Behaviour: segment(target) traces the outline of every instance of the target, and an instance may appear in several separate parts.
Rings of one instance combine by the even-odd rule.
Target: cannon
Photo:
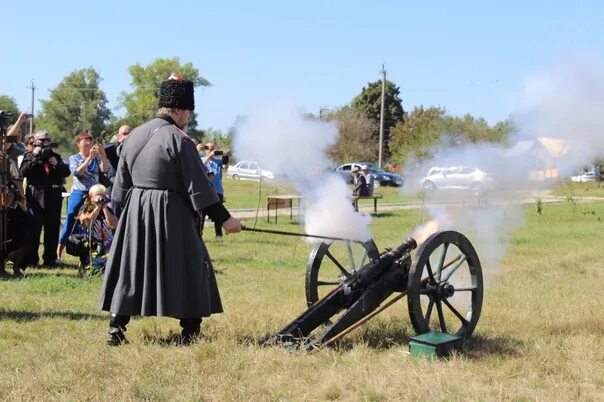
[[[348,241],[319,243],[312,251],[308,261],[306,276],[306,299],[309,308],[265,342],[270,345],[279,345],[310,350],[332,344],[406,295],[411,324],[418,335],[433,331],[469,338],[476,327],[481,311],[483,295],[483,281],[481,264],[474,248],[465,235],[455,231],[441,231],[433,234],[423,242],[412,257],[412,252],[418,247],[414,238],[409,238],[397,247],[380,253],[373,241],[363,243]]]

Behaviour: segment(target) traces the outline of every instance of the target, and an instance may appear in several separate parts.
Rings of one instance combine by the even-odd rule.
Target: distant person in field
[[[367,165],[362,165],[361,168],[361,174],[365,179],[366,184],[367,188],[367,195],[369,196],[373,195],[374,187],[375,185],[373,177],[370,173]]]
[[[122,205],[122,211],[108,258],[99,308],[111,312],[107,344],[115,346],[126,342],[125,332],[131,316],[164,316],[180,319],[182,344],[188,344],[200,334],[202,318],[223,311],[211,259],[199,232],[195,217],[205,214],[223,226],[226,233],[241,232],[241,224],[225,209],[208,178],[194,144],[183,130],[187,127],[194,109],[194,83],[173,75],[160,86],[158,116],[133,130],[123,145],[112,193],[112,199]]]
[[[361,172],[360,168],[358,166],[354,166],[351,172],[353,176],[353,186],[354,184],[353,195],[356,196],[368,196],[369,194],[367,183],[365,176]]]

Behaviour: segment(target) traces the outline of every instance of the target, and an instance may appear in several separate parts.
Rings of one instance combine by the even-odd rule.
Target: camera
[[[31,119],[35,116],[32,114],[28,113],[26,114],[25,115],[27,119]]]
[[[108,200],[107,198],[103,197],[99,197],[95,203],[99,205],[103,205],[107,204]]]
[[[43,148],[40,153],[40,157],[42,160],[43,161],[48,161],[51,157],[55,156],[55,154],[51,147],[47,148]]]
[[[6,118],[10,117],[14,114],[10,111],[8,111],[0,110],[0,129],[2,129],[2,133],[4,133],[4,129],[7,123]]]
[[[214,150],[214,155],[217,156],[221,156],[223,155],[223,151],[216,150],[215,152]]]

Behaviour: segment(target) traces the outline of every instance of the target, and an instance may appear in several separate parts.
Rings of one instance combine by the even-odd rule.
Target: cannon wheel
[[[348,242],[337,241],[330,243],[320,243],[311,252],[308,259],[305,282],[305,288],[307,305],[310,306],[334,288],[338,286],[353,272],[361,268],[371,260],[379,257],[379,251],[372,239],[364,243]]]
[[[483,296],[483,281],[481,265],[476,252],[469,240],[463,234],[453,231],[436,232],[424,242],[417,252],[409,272],[407,295],[410,318],[415,331],[419,334],[434,331],[458,335],[464,338],[469,338],[476,326],[481,312]]]

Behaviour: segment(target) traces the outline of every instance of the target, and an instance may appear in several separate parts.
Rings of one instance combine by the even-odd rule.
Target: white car
[[[275,175],[271,172],[260,168],[257,162],[244,160],[239,162],[233,166],[229,166],[227,170],[227,176],[234,179],[255,180],[273,180]]]
[[[576,175],[571,177],[571,181],[576,182],[591,182],[596,181],[596,177],[595,173],[591,172],[585,172],[578,175]]]
[[[493,186],[493,178],[483,171],[477,168],[462,166],[454,166],[452,167],[434,167],[430,168],[425,177],[421,178],[421,187],[426,190],[445,189],[469,189],[477,191]]]

